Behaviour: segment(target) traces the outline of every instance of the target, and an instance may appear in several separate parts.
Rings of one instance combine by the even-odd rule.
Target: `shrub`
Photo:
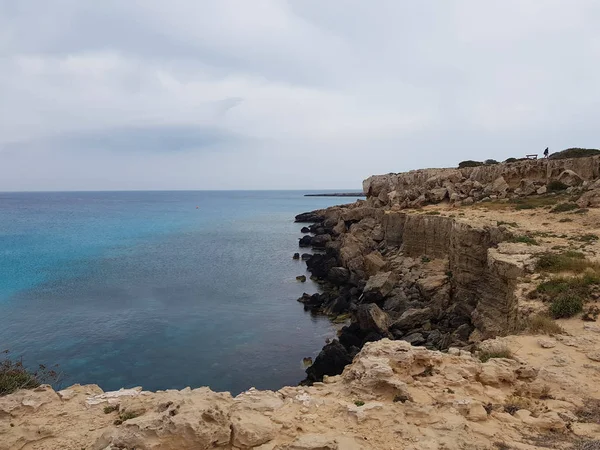
[[[519,161],[517,159],[517,158],[512,157],[507,159],[503,162],[507,163],[511,163]]]
[[[533,238],[529,236],[523,235],[521,236],[516,236],[509,239],[509,242],[518,243],[524,243],[528,245],[539,245],[539,243]]]
[[[584,402],[583,406],[577,409],[575,412],[576,415],[581,422],[587,423],[591,423],[600,424],[600,400],[591,398],[587,398]]]
[[[119,425],[128,420],[138,417],[146,412],[143,409],[141,410],[124,410],[119,414],[119,418],[114,421],[114,425]]]
[[[532,404],[530,400],[526,398],[514,395],[512,395],[506,399],[506,403],[504,405],[504,411],[512,415],[517,411],[523,409],[529,410],[533,409]]]
[[[572,239],[580,242],[589,243],[593,242],[599,239],[600,238],[596,235],[594,234],[586,234],[574,238]]]
[[[583,311],[583,300],[579,296],[572,294],[566,293],[560,295],[551,302],[550,309],[550,313],[555,319],[572,317]]]
[[[568,202],[566,203],[562,203],[557,205],[549,211],[552,213],[555,213],[571,211],[579,209],[579,207],[576,203],[572,203]]]
[[[484,165],[482,164],[484,163],[477,161],[471,160],[467,160],[459,163],[458,168],[476,167]]]
[[[595,149],[575,148],[570,148],[565,150],[551,154],[548,159],[559,159],[576,158],[587,157],[595,155],[600,154],[600,150]]]
[[[562,191],[567,189],[568,187],[567,185],[557,180],[552,180],[554,181],[550,181],[547,185],[547,190],[551,192]]]
[[[426,212],[425,215],[439,215],[441,214],[440,211],[428,211],[430,212]]]
[[[24,365],[22,359],[14,361],[7,357],[0,361],[0,396],[7,395],[21,389],[32,389],[37,387],[44,383],[51,383],[57,381],[59,377],[57,372],[52,368],[48,368],[43,365],[39,365],[37,370],[33,371],[27,369]],[[0,353],[8,354],[9,352],[6,350]]]
[[[364,406],[365,402],[360,400],[358,400],[354,402],[356,406],[360,407],[363,406]]]
[[[479,356],[480,361],[484,363],[488,361],[493,358],[503,358],[512,359],[512,353],[508,347],[503,347],[505,348],[500,348],[493,351],[485,351],[480,353]]]
[[[499,162],[493,159],[486,159],[484,162],[485,165],[492,165],[499,164]]]
[[[105,414],[109,414],[115,411],[119,411],[119,405],[109,405],[104,407],[103,411]]]
[[[562,334],[564,333],[564,329],[554,322],[552,318],[546,315],[542,314],[538,314],[528,318],[527,323],[527,327],[531,333],[538,334],[548,334],[546,335]]]

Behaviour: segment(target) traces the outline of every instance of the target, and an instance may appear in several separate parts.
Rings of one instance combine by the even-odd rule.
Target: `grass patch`
[[[581,273],[590,267],[593,270],[600,270],[600,264],[587,260],[583,253],[571,250],[560,253],[545,253],[539,256],[536,266],[538,270],[554,273],[568,271]]]
[[[358,400],[354,402],[355,405],[359,407],[364,406],[365,404],[365,402],[360,400]]]
[[[562,212],[573,211],[579,209],[579,207],[576,203],[568,202],[566,203],[560,203],[550,210],[551,213],[558,213]]]
[[[539,244],[535,239],[531,237],[526,235],[521,235],[523,236],[515,236],[509,239],[508,242],[517,243],[524,243],[531,246],[532,245],[539,245]]]
[[[512,395],[507,398],[504,407],[504,411],[512,415],[513,415],[519,410],[524,409],[532,411],[532,402],[528,399],[520,396]]]
[[[583,311],[583,300],[579,295],[565,293],[558,296],[551,303],[549,310],[552,317],[556,319],[561,318],[567,318],[572,317]]]
[[[424,215],[438,215],[442,214],[438,211],[431,211],[424,213]]]
[[[598,236],[594,234],[589,233],[587,234],[586,234],[571,238],[571,240],[574,240],[585,243],[591,243],[596,241],[600,238]]]
[[[428,263],[432,260],[427,256],[422,256],[421,258],[421,262],[424,263]]]
[[[479,356],[480,361],[484,363],[494,358],[501,358],[512,359],[512,352],[507,348],[502,348],[492,351],[485,351],[480,353]]]
[[[581,422],[590,423],[600,424],[600,400],[591,398],[589,398],[584,401],[584,405],[576,410],[575,413],[578,418]]]
[[[574,158],[587,157],[595,155],[600,154],[600,150],[596,149],[576,148],[570,148],[565,150],[551,154],[548,159],[561,159]]]
[[[56,366],[49,368],[43,365],[39,365],[37,370],[33,371],[26,368],[23,363],[22,359],[14,361],[7,356],[2,360],[0,360],[0,396],[8,395],[20,389],[33,389],[45,383],[52,383],[58,381],[59,375],[55,370]],[[0,353],[8,355],[10,351],[6,350]]]
[[[145,413],[145,410],[124,410],[119,414],[119,418],[114,421],[114,425],[119,425],[126,421],[140,416]]]
[[[544,334],[548,335],[563,334],[565,330],[557,324],[550,316],[542,314],[538,314],[533,316],[532,316],[527,319],[527,327],[530,332],[536,334]]]
[[[119,411],[119,406],[118,404],[116,405],[109,405],[104,407],[103,411],[105,414],[109,414],[115,411]]]

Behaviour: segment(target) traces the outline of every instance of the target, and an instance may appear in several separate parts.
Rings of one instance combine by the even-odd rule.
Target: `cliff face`
[[[372,176],[363,181],[363,189],[369,200],[369,204],[374,206],[395,205],[406,207],[422,206],[428,203],[474,201],[487,197],[500,198],[514,195],[519,196],[535,194],[539,189],[545,187],[550,181],[559,181],[570,187],[579,186],[600,178],[600,155],[590,157],[558,160],[538,159],[459,169],[422,169],[402,173]]]

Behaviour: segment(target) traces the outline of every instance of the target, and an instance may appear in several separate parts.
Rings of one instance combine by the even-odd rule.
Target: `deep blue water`
[[[26,364],[58,364],[65,377],[63,384],[96,383],[106,390],[137,386],[152,390],[204,386],[236,393],[253,386],[268,390],[299,382],[304,376],[301,358],[317,354],[326,338],[335,334],[327,319],[310,317],[295,300],[305,291],[316,292],[313,282],[298,283],[294,276],[305,273],[305,264],[292,260],[301,226],[292,222],[295,214],[355,199],[303,197],[304,191],[173,191],[151,192],[0,193],[0,350],[9,349],[14,356],[23,356]]]

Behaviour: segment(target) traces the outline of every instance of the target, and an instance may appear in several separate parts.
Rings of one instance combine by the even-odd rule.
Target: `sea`
[[[29,367],[57,365],[61,386],[95,383],[105,390],[141,386],[146,390],[193,388],[203,386],[236,394],[249,388],[274,389],[297,384],[304,376],[303,357],[316,357],[326,340],[336,334],[328,319],[307,314],[296,300],[304,292],[315,293],[319,287],[311,281],[297,282],[296,275],[308,275],[304,262],[292,260],[303,224],[294,223],[295,214],[337,204],[354,202],[355,198],[305,197],[306,191],[133,191],[129,192],[78,192],[0,193],[0,351],[7,349],[11,358],[21,359]]]

